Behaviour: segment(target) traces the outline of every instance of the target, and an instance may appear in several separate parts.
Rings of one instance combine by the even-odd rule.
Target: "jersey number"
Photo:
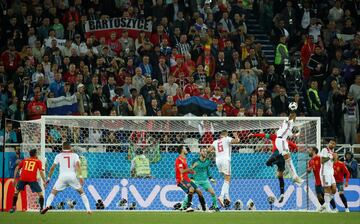
[[[25,162],[25,166],[24,170],[29,171],[33,171],[35,167],[36,162],[34,161],[23,161]]]
[[[224,150],[223,149],[223,145],[221,141],[219,141],[218,144],[218,152],[223,152]]]
[[[70,168],[70,156],[65,156],[62,158],[67,159],[68,164],[68,168]]]

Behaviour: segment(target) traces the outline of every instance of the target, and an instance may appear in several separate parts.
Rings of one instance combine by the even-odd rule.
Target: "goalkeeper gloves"
[[[209,177],[210,182],[215,185],[216,185],[216,180],[211,177]]]

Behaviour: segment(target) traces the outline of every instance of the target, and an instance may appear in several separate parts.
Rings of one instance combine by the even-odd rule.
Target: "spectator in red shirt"
[[[213,78],[213,77],[215,73],[216,60],[215,59],[211,54],[211,50],[210,46],[206,45],[204,48],[204,54],[198,57],[197,61],[197,65],[201,64],[204,66],[204,70],[208,79]]]
[[[224,102],[225,100],[224,106],[223,104],[224,111],[226,114],[226,116],[235,116],[233,115],[234,113],[235,107],[233,105],[231,101],[231,97],[230,96],[226,96]]]
[[[72,85],[76,83],[76,68],[75,64],[70,64],[69,69],[69,71],[64,74],[63,79],[66,82],[70,83]]]
[[[350,175],[350,173],[343,162],[339,161],[339,157],[337,153],[335,153],[333,154],[334,162],[333,166],[334,168],[334,175],[336,183],[337,188],[339,193],[339,195],[343,203],[345,208],[345,212],[349,212],[348,203],[347,205],[347,200],[344,193],[344,186],[345,185],[345,187],[349,187],[348,186]],[[345,184],[344,183],[344,176],[346,176],[346,179]]]
[[[14,212],[16,208],[17,199],[20,192],[25,190],[26,185],[29,185],[33,193],[37,193],[39,197],[40,211],[43,209],[44,200],[44,196],[41,188],[37,180],[37,174],[39,170],[39,172],[44,184],[46,182],[45,175],[43,169],[42,163],[37,157],[37,150],[33,148],[30,152],[30,157],[23,160],[20,163],[15,169],[14,174],[14,186],[17,186],[13,197],[12,208],[10,209],[10,213]],[[19,182],[17,182],[16,178],[20,169],[21,171]]]
[[[46,106],[45,102],[41,101],[41,90],[39,86],[35,86],[34,89],[34,95],[33,99],[27,106],[27,117],[31,120],[40,119],[41,117],[41,115],[45,115],[47,110],[47,106]]]
[[[228,87],[228,81],[223,77],[222,73],[216,73],[215,78],[214,80],[210,82],[210,86],[211,90],[215,91],[215,87],[219,87],[220,89],[224,89]]]
[[[119,55],[122,49],[122,48],[121,44],[117,38],[117,36],[116,32],[112,32],[110,36],[110,39],[107,40],[106,43],[110,48],[112,51],[116,53],[116,55]]]
[[[193,76],[189,76],[188,81],[190,82],[184,86],[184,93],[186,94],[190,94],[190,96],[198,96],[200,95],[200,91],[197,84],[194,83],[194,78]]]
[[[181,145],[182,146],[179,146],[177,150],[179,154],[179,155],[175,162],[175,168],[176,180],[177,186],[181,188],[188,196],[187,201],[187,207],[186,211],[194,211],[191,207],[192,198],[195,191],[198,195],[201,206],[203,211],[207,211],[206,210],[205,200],[201,191],[195,183],[195,182],[191,181],[188,175],[194,173],[194,171],[190,168],[188,168],[186,157],[188,153],[188,151],[185,146]]]
[[[168,36],[164,31],[164,29],[163,25],[159,24],[156,28],[156,32],[151,35],[150,40],[150,41],[154,46],[162,44],[161,43],[163,38],[167,39],[170,44],[170,40]]]
[[[223,104],[224,102],[223,98],[222,97],[222,92],[220,88],[221,87],[215,87],[214,90],[214,95],[208,100],[210,100],[218,104]]]
[[[8,45],[8,50],[4,51],[1,55],[1,60],[3,64],[5,67],[6,72],[11,73],[9,74],[15,73],[18,67],[20,66],[21,62],[21,58],[19,54],[16,50],[13,41],[9,41],[7,47]]]

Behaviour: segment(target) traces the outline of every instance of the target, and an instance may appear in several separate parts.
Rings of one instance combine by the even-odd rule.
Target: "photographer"
[[[344,127],[345,143],[348,144],[352,144],[352,145],[356,143],[357,135],[357,131],[359,119],[359,113],[358,108],[353,96],[352,95],[348,95],[343,105],[344,121]]]

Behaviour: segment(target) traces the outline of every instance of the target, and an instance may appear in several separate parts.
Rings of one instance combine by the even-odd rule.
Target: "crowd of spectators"
[[[360,34],[359,30],[360,0],[333,1],[323,0],[288,1],[282,0],[235,0],[231,1],[149,0],[132,1],[128,0],[57,0],[7,1],[0,1],[0,53],[0,116],[17,120],[37,119],[47,113],[47,98],[76,95],[78,106],[77,114],[81,116],[101,115],[130,116],[179,116],[175,102],[194,96],[202,97],[212,101],[218,105],[212,116],[284,116],[288,111],[288,103],[294,101],[299,103],[298,116],[322,116],[323,124],[329,126],[323,135],[339,137],[339,142],[357,143],[357,129],[359,125],[360,76]],[[129,17],[150,19],[153,23],[153,33],[141,32],[134,38],[125,29],[119,36],[114,32],[99,38],[85,33],[85,21],[107,19],[112,17]],[[250,34],[246,16],[250,13],[257,15],[264,31],[273,42],[276,54],[278,43],[283,39],[286,51],[279,52],[284,58],[274,65],[264,54],[256,36]],[[302,69],[303,88],[295,91],[286,85],[287,80],[283,75],[286,60],[291,61],[299,51]],[[9,141],[16,140],[12,136]]]

